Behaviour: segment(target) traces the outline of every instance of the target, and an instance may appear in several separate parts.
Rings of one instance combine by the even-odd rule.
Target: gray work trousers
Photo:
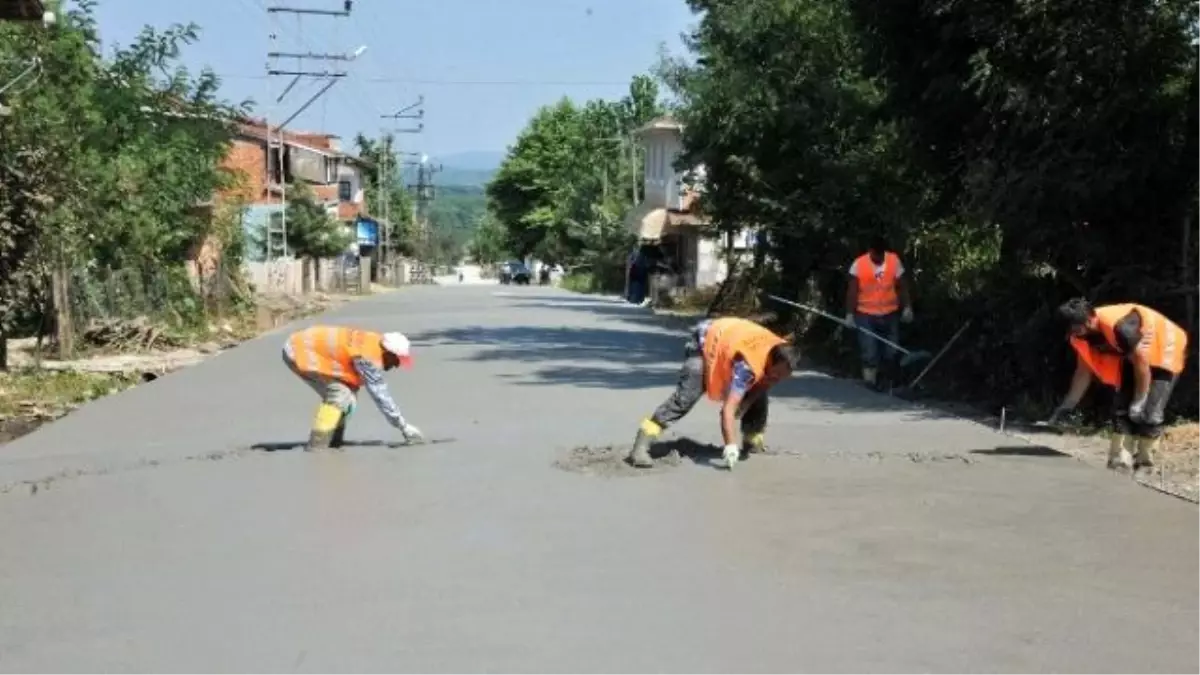
[[[284,351],[283,360],[289,369],[309,386],[320,398],[323,403],[333,406],[342,411],[344,415],[349,415],[354,409],[357,397],[356,392],[344,383],[336,379],[319,375],[314,373],[301,371],[293,359]]]
[[[703,356],[699,346],[699,336],[694,330],[687,340],[685,346],[685,357],[674,392],[656,409],[651,418],[653,422],[664,429],[686,416],[705,393],[704,373],[705,367]],[[746,399],[752,399],[741,416],[741,430],[743,434],[759,433],[765,430],[768,415],[769,401],[768,391],[760,383],[747,393]]]
[[[1132,402],[1135,384],[1135,378],[1132,365],[1126,360],[1122,365],[1122,387],[1114,393],[1112,400],[1112,420],[1114,432],[1146,438],[1155,438],[1163,434],[1163,428],[1165,408],[1179,378],[1168,371],[1155,368],[1151,368],[1151,380],[1144,409],[1143,422],[1135,422],[1129,419],[1129,407]]]
[[[862,368],[878,368],[882,366],[892,366],[896,361],[897,353],[895,349],[881,342],[861,330],[857,332]],[[900,311],[882,315],[871,315],[860,313],[855,313],[855,322],[858,327],[868,330],[893,342],[899,343]]]

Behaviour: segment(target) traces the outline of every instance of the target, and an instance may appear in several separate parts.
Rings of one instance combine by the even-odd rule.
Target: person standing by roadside
[[[850,267],[845,300],[846,313],[845,324],[852,329],[863,328],[895,342],[899,342],[899,323],[910,323],[913,319],[912,304],[903,264],[898,254],[890,250],[885,239],[878,235],[872,239],[867,252],[856,258]],[[880,389],[879,372],[882,365],[889,378],[897,356],[895,350],[863,332],[857,331],[864,383],[875,389]]]

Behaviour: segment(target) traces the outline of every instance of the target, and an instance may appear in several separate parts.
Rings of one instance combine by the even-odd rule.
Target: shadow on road
[[[510,378],[515,385],[552,385],[567,384],[586,388],[637,389],[673,384],[683,355],[684,341],[680,336],[654,332],[643,332],[625,329],[525,326],[474,326],[409,335],[414,346],[432,348],[440,346],[469,346],[478,350],[463,359],[477,362],[506,361],[540,365],[529,373]]]
[[[1044,446],[1037,445],[1033,446],[1001,446],[989,449],[981,449],[971,450],[969,454],[997,456],[1037,457],[1048,458],[1070,458],[1072,455]]]
[[[631,318],[657,330],[639,330],[633,326],[592,327],[531,325],[521,326],[471,326],[409,334],[414,345],[421,348],[452,346],[471,348],[471,352],[459,358],[472,362],[513,362],[533,365],[519,374],[498,376],[518,386],[568,386],[612,390],[634,390],[672,386],[677,382],[684,355],[685,338],[681,332],[662,332],[663,318],[631,306],[571,296],[538,296],[513,305],[567,310]],[[944,411],[914,407],[894,398],[875,393],[854,382],[832,378],[818,372],[805,372],[772,388],[771,398],[805,399],[805,408],[849,413],[902,412],[921,419],[945,419],[953,416]]]
[[[250,449],[259,451],[270,452],[293,451],[303,451],[307,443],[307,439],[302,440],[270,442],[259,443],[252,445]],[[404,447],[408,444],[402,441],[398,442],[388,442],[381,440],[363,440],[359,441],[345,441],[341,449],[348,449],[368,447],[377,448],[397,448]]]

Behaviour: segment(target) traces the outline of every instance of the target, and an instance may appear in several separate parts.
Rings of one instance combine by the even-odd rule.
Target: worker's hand
[[[1071,408],[1061,405],[1055,409],[1044,423],[1045,426],[1054,427],[1060,423],[1062,416],[1071,410]]]
[[[902,322],[907,324],[912,322],[914,318],[913,311],[911,307],[905,307],[902,312],[901,319]]]
[[[732,470],[739,460],[740,458],[740,447],[736,444],[729,444],[724,447],[722,455],[727,467]]]
[[[415,426],[408,423],[404,423],[401,428],[401,431],[407,442],[414,442],[422,440],[423,438],[422,432]]]
[[[852,329],[856,328],[855,320],[855,316],[853,312],[847,312],[844,319],[843,323],[846,328]]]

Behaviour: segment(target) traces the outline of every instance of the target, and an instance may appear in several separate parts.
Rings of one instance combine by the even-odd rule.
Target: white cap
[[[408,367],[411,363],[410,343],[407,337],[403,334],[399,332],[389,332],[382,335],[382,345],[383,349],[397,356],[402,366]]]

